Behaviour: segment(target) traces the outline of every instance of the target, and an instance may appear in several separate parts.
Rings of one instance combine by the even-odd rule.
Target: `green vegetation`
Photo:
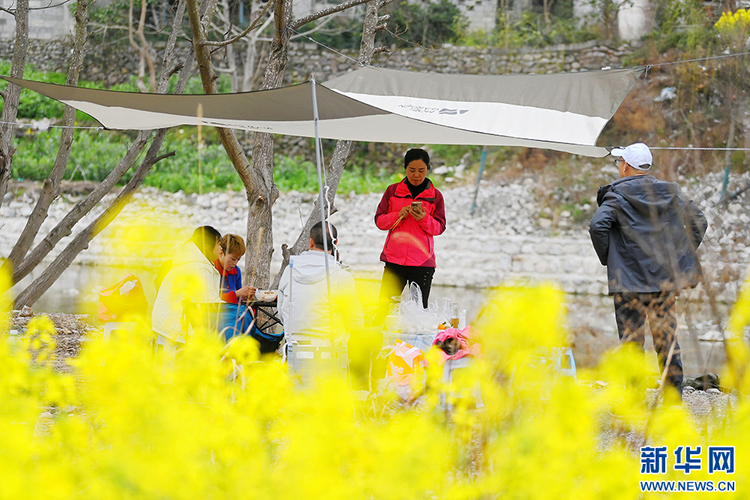
[[[436,47],[446,43],[458,42],[467,28],[468,22],[454,3],[449,0],[441,0],[434,2],[412,3],[405,1],[396,2],[385,8],[390,17],[387,30],[377,33],[376,40],[379,44],[406,48],[418,45],[429,47]],[[361,17],[351,17],[343,17],[327,23],[312,35],[315,40],[327,46],[340,49],[359,50],[362,36],[362,24]]]
[[[62,118],[64,110],[64,105],[57,101],[50,99],[32,91],[24,89],[21,93],[18,112],[18,118],[27,119]],[[37,71],[33,66],[27,66],[24,72],[24,78],[35,81],[65,85],[66,75],[62,73]],[[137,92],[139,90],[132,84],[121,84],[111,87],[112,90]],[[11,70],[11,62],[0,60],[0,74],[9,75]],[[100,82],[90,82],[82,81],[78,86],[89,88],[104,88],[104,84]],[[77,111],[76,120],[81,121],[94,121],[89,115]],[[0,91],[7,87],[7,82],[3,81],[0,84]]]
[[[174,192],[181,190],[190,193],[199,191],[199,186],[205,191],[241,189],[242,185],[223,148],[214,134],[208,133],[199,149],[195,127],[184,127],[170,131],[165,141],[163,151],[175,151],[175,155],[156,164],[144,181],[144,185]],[[75,134],[69,163],[65,175],[66,180],[102,181],[125,153],[131,141],[131,134],[99,130],[79,130]],[[13,174],[16,179],[42,181],[47,177],[54,164],[60,137],[61,129],[54,129],[38,133],[29,132],[16,141],[17,152],[14,158]],[[365,166],[347,167],[340,182],[339,192],[346,193],[353,191],[357,193],[381,191],[389,184],[401,180],[398,163],[391,169],[382,169],[370,164],[358,163]],[[295,190],[305,192],[315,192],[318,188],[315,163],[300,157],[293,158],[276,155],[275,180],[281,191]],[[132,170],[122,178],[121,184],[127,183],[132,176]]]
[[[594,28],[587,25],[579,27],[578,22],[574,19],[553,15],[549,15],[549,23],[546,22],[543,13],[529,11],[524,13],[517,19],[512,19],[510,15],[500,13],[498,26],[490,32],[479,30],[462,32],[457,42],[461,45],[484,47],[497,47],[509,49],[525,47],[541,48],[552,45],[566,43],[579,43],[598,38],[599,35]]]
[[[378,34],[378,40],[385,45],[395,44],[401,46],[421,45],[428,47],[438,46],[444,43],[456,42],[469,23],[455,4],[449,0],[440,0],[436,2],[414,3],[403,1],[394,4],[387,10],[391,17],[389,24],[389,30]]]

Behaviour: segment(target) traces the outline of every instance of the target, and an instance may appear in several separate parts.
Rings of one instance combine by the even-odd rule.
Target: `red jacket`
[[[403,207],[409,206],[414,200],[404,180],[398,183],[390,185],[386,190],[378,206],[375,216],[375,223],[379,229],[389,231],[380,260],[386,262],[399,265],[419,267],[436,267],[433,236],[442,234],[446,226],[446,222],[443,196],[430,181],[429,187],[416,197],[416,201],[421,201],[427,215],[420,221],[416,221],[412,216],[407,216],[395,229],[391,229],[398,219],[399,212]]]

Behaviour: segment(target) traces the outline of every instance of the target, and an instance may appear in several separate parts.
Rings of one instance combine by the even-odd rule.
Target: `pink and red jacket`
[[[389,186],[386,190],[379,204],[374,218],[378,229],[389,231],[380,257],[381,261],[398,265],[418,267],[436,267],[433,236],[442,234],[446,227],[444,200],[442,195],[430,181],[428,188],[413,199],[405,180]],[[392,231],[391,229],[398,219],[400,210],[404,207],[410,205],[414,201],[421,201],[426,213],[425,217],[420,221],[416,221],[412,216],[408,216],[403,220]]]

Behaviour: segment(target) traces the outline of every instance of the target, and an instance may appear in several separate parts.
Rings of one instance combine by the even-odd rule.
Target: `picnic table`
[[[278,301],[260,301],[254,300],[246,302],[247,307],[257,311],[253,315],[256,320],[255,326],[265,334],[275,334],[272,329],[276,325],[282,324],[282,323],[278,309]],[[262,315],[257,314],[262,311]]]

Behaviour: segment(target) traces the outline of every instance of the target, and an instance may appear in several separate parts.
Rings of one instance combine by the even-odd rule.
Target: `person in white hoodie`
[[[171,268],[164,278],[158,291],[152,314],[152,330],[173,343],[184,344],[189,336],[193,333],[184,311],[183,302],[188,299],[195,303],[220,303],[220,276],[213,263],[218,257],[220,233],[211,226],[203,226],[196,229],[191,238],[178,248],[174,256]]]
[[[345,343],[351,333],[363,329],[364,319],[362,307],[358,298],[354,280],[350,273],[344,269],[333,255],[334,243],[338,243],[336,227],[329,223],[331,231],[324,231],[322,222],[318,222],[310,229],[309,250],[291,258],[289,266],[284,270],[279,286],[278,305],[285,331],[291,336],[302,335],[314,337],[338,343]],[[328,259],[331,295],[329,299],[326,277],[326,265],[324,259]],[[323,241],[324,233],[328,238],[329,254],[325,254]]]

